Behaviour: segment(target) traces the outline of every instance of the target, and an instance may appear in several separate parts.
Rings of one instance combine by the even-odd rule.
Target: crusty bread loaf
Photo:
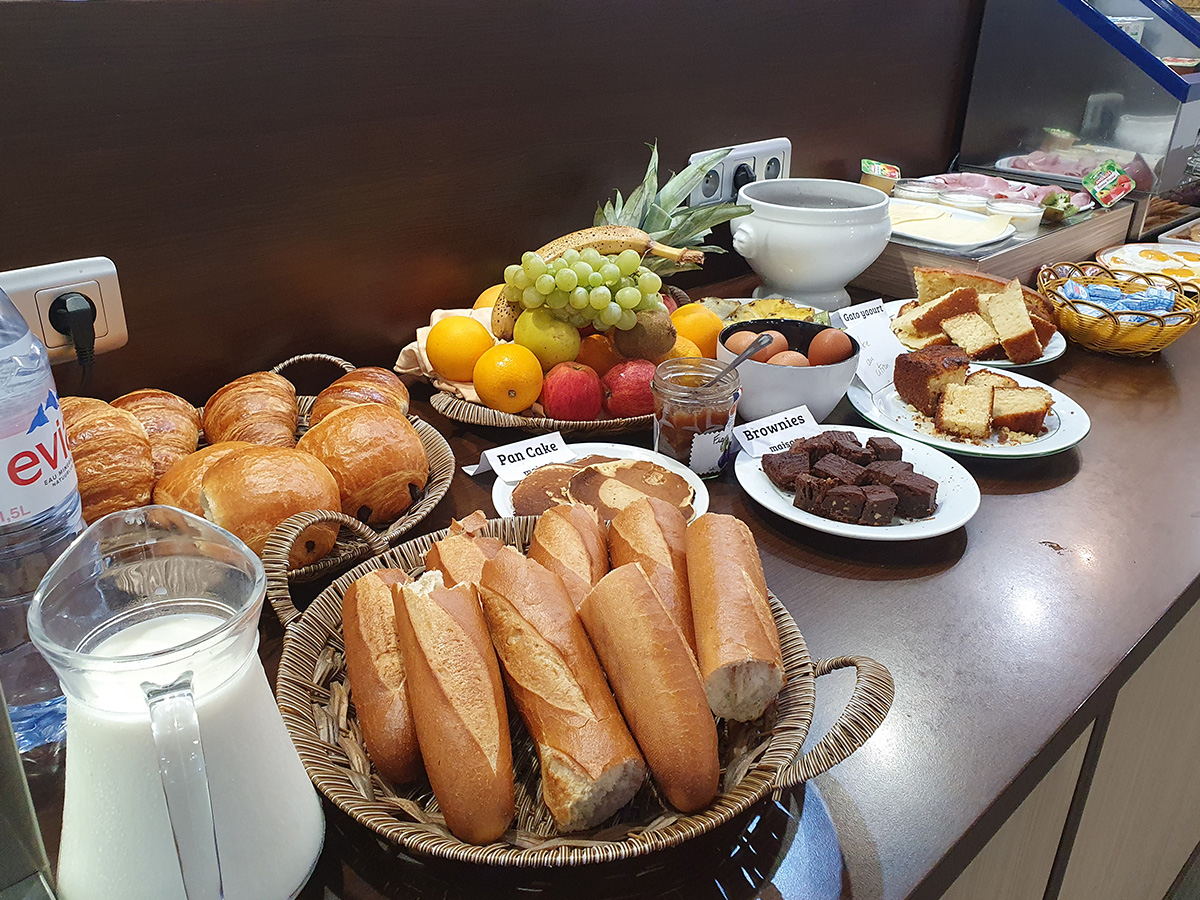
[[[762,565],[752,533],[745,523],[733,516],[706,513],[687,527],[686,552],[699,666],[712,712],[719,717],[745,722],[759,718],[784,685],[785,675],[778,632],[771,612]]]
[[[90,524],[108,513],[140,507],[149,503],[155,481],[151,447],[144,427],[134,415],[98,399],[66,396],[60,398],[60,409],[68,446],[74,461],[84,521]]]
[[[297,449],[312,454],[330,470],[339,485],[341,512],[376,525],[392,522],[410,508],[415,493],[423,489],[428,479],[429,465],[425,449],[416,430],[404,414],[390,407],[377,404],[362,404],[336,409],[305,433],[297,443]]]
[[[656,498],[643,498],[632,503],[614,517],[609,526],[609,552],[613,568],[639,562],[673,620],[680,627],[691,650],[695,654],[695,636],[687,574],[685,547],[687,522],[677,507]]]
[[[394,373],[380,367],[360,367],[336,380],[317,395],[310,410],[308,419],[310,427],[315,425],[337,408],[366,403],[376,403],[394,408],[404,416],[408,413],[410,400],[407,388]]]
[[[376,569],[351,583],[342,600],[342,617],[346,664],[351,692],[368,754],[381,775],[394,784],[405,784],[419,779],[423,771],[408,693],[404,666],[397,635],[392,586],[409,582],[409,576],[401,569]]]
[[[246,441],[229,441],[210,445],[200,449],[176,462],[158,479],[153,491],[153,503],[176,507],[202,517],[204,513],[200,505],[200,488],[204,474],[218,461],[233,451],[257,446]]]
[[[404,661],[418,739],[430,784],[451,832],[462,841],[479,844],[492,842],[504,834],[514,815],[514,791],[511,742],[501,674],[474,585],[464,584],[445,589],[439,572],[429,572],[415,582],[393,588],[400,648]]]
[[[114,399],[111,406],[131,412],[142,424],[150,442],[155,478],[159,479],[177,461],[196,451],[200,424],[199,412],[187,401],[171,392],[155,389],[144,389],[131,392]]]
[[[479,532],[487,520],[483,511],[477,510],[461,521],[452,520],[447,536],[431,545],[424,558],[427,571],[440,571],[447,586],[463,583],[479,583],[484,563],[495,555],[505,545],[498,538],[481,536]]]
[[[595,654],[564,585],[557,575],[508,546],[484,563],[479,591],[490,634],[503,668],[508,689],[538,749],[542,779],[542,796],[560,830],[573,831],[593,827],[609,817],[636,795],[645,777],[644,761],[620,713]]]
[[[238,440],[269,446],[290,448],[295,446],[298,411],[295,388],[286,378],[272,372],[256,372],[239,378],[225,385],[210,397],[203,410],[202,422],[207,440],[211,443]]]
[[[199,501],[206,518],[241,538],[252,551],[261,556],[267,539],[274,528],[291,516],[303,511],[340,509],[337,483],[322,463],[311,455],[294,449],[256,446],[229,453],[210,467],[202,477]],[[304,530],[290,552],[289,565],[294,568],[310,564],[325,556],[336,543],[338,525],[321,522]]]
[[[608,570],[608,549],[605,528],[594,509],[582,503],[552,507],[542,514],[535,526],[527,552],[530,557],[560,577],[576,607]]]
[[[602,578],[584,600],[579,612],[625,718],[663,795],[675,808],[687,814],[706,807],[717,793],[719,774],[717,730],[705,693],[699,670],[684,637],[639,564],[634,563],[615,568]]]

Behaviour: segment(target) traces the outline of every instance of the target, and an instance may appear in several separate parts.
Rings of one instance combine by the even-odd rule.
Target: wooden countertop
[[[326,852],[302,898],[370,900],[387,897],[560,896],[568,887],[575,896],[664,896],[670,883],[682,896],[929,899],[942,893],[1200,594],[1200,483],[1191,466],[1200,436],[1200,396],[1187,397],[1186,384],[1200,384],[1200,333],[1192,332],[1155,359],[1105,357],[1071,346],[1059,361],[1026,372],[1068,394],[1090,413],[1093,431],[1079,447],[1052,457],[1008,462],[964,459],[983,492],[981,509],[967,525],[948,535],[912,543],[866,543],[816,533],[767,513],[746,496],[729,473],[709,484],[713,510],[742,516],[757,534],[768,583],[790,608],[815,657],[855,653],[870,655],[890,667],[896,682],[896,703],[882,727],[863,749],[798,795],[765,809],[749,835],[725,834],[657,863],[571,876],[539,871],[520,876],[396,859],[381,851],[370,834],[330,808]],[[491,475],[473,479],[459,471],[446,498],[417,530],[433,530],[480,507],[491,515]],[[513,434],[450,423],[419,401],[415,410],[446,434],[461,466]],[[849,695],[850,673],[820,679],[813,740],[823,734]],[[53,797],[38,799],[49,844],[58,842]],[[843,400],[830,421],[863,424]],[[278,624],[264,633],[264,654],[278,653]]]

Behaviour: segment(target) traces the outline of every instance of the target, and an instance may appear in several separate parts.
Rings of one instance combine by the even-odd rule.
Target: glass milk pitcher
[[[174,508],[152,506],[106,516],[89,527],[48,571],[28,611],[30,636],[59,676],[67,702],[67,765],[57,884],[60,900],[284,900],[295,896],[311,874],[324,839],[323,809],[282,721],[257,654],[257,623],[266,588],[262,562],[236,537],[206,521]]]

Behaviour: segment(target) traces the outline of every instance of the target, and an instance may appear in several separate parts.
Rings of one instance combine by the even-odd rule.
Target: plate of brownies
[[[751,498],[775,514],[819,531],[850,538],[889,541],[915,540],[948,533],[964,525],[976,512],[980,503],[980,489],[969,472],[946,454],[917,441],[868,428],[847,426],[832,430],[814,424],[811,435],[795,441],[787,450],[755,458],[742,451],[735,461],[734,474]]]
[[[935,345],[896,356],[893,382],[872,394],[858,378],[849,386],[847,397],[856,410],[874,425],[946,451],[964,455],[1000,458],[1041,457],[1064,451],[1080,443],[1090,430],[1090,418],[1076,402],[1061,392],[1014,371],[1002,371],[977,364],[957,345]]]

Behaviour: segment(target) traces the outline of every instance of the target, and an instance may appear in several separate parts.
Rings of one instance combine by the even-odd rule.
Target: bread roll
[[[420,779],[423,770],[407,688],[405,671],[397,635],[392,586],[410,582],[409,576],[401,569],[376,569],[351,584],[343,596],[342,615],[346,664],[352,696],[368,754],[382,776],[394,784],[404,784]]]
[[[732,516],[707,513],[688,525],[686,537],[687,564],[699,666],[712,712],[719,717],[745,722],[759,718],[784,685],[785,675],[778,632],[771,612],[763,569],[753,536],[744,522]]]
[[[620,713],[567,590],[557,575],[508,546],[484,564],[478,590],[492,639],[503,668],[508,689],[538,749],[542,778],[542,797],[561,831],[574,831],[597,826],[633,798],[645,778],[645,763]]]
[[[238,440],[269,446],[288,448],[295,447],[298,412],[295,388],[286,378],[272,372],[256,372],[237,379],[221,388],[210,397],[203,410],[203,428],[210,443]]]
[[[337,483],[321,462],[311,455],[293,449],[266,447],[251,447],[229,453],[210,467],[202,477],[199,501],[206,518],[236,535],[254,552],[261,556],[267,539],[274,528],[292,515],[309,510],[336,510],[340,509]],[[289,557],[289,567],[296,568],[310,564],[326,555],[336,543],[338,525],[330,523],[320,523],[305,529],[294,544]]]
[[[487,519],[482,511],[477,510],[461,521],[452,520],[447,536],[441,540],[433,543],[424,556],[426,571],[440,571],[447,587],[463,582],[478,584],[484,563],[493,557],[504,545],[498,538],[482,536],[478,533]]]
[[[140,507],[149,504],[155,478],[150,442],[143,426],[135,416],[98,399],[60,396],[60,408],[68,447],[73,457],[81,499],[83,520],[90,524],[108,513]]]
[[[257,446],[246,441],[228,441],[207,446],[177,461],[158,479],[153,492],[153,503],[173,506],[203,517],[204,512],[200,504],[200,489],[204,474],[218,461],[233,451]]]
[[[312,454],[326,466],[336,479],[340,494],[340,508],[343,513],[375,525],[392,522],[410,508],[416,492],[422,491],[428,479],[429,465],[425,449],[415,429],[404,414],[394,409],[376,404],[364,404],[335,410],[300,438],[296,449]]]
[[[430,572],[411,584],[393,586],[400,649],[404,660],[417,734],[429,781],[450,831],[462,841],[477,844],[491,843],[505,833],[514,815],[512,753],[504,691],[498,664],[474,585],[464,584],[445,589],[439,572]]]
[[[542,514],[535,526],[528,550],[528,556],[556,574],[562,579],[575,606],[579,605],[590,590],[608,571],[608,549],[605,529],[593,508],[582,504],[554,506]]]
[[[111,406],[131,412],[142,423],[150,442],[155,478],[160,478],[177,461],[196,451],[198,444],[200,417],[198,411],[186,400],[170,392],[154,389],[143,389],[126,394],[113,400]]]
[[[614,568],[631,563],[640,563],[672,619],[681,628],[690,649],[695,653],[695,636],[687,573],[685,546],[687,521],[677,506],[656,498],[642,498],[629,505],[615,516],[609,525],[608,540],[611,563]]]
[[[640,565],[633,563],[611,570],[589,593],[578,611],[626,720],[662,793],[675,808],[687,814],[708,806],[717,792],[720,767],[716,726],[707,701],[699,670],[683,636]]]
[[[395,374],[385,369],[376,367],[362,367],[354,370],[335,381],[317,395],[309,414],[309,426],[314,426],[334,410],[346,406],[367,403],[378,403],[395,409],[406,416],[409,409],[409,393],[406,387]]]

